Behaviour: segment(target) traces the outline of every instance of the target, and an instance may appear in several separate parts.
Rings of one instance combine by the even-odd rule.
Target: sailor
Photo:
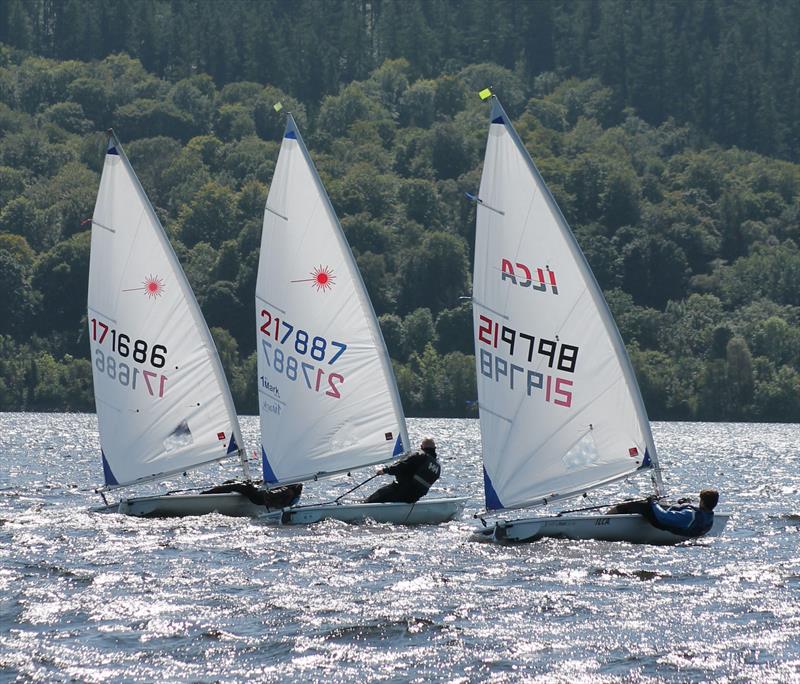
[[[248,498],[254,505],[262,505],[269,509],[279,509],[295,505],[299,500],[302,493],[303,485],[299,483],[287,485],[271,489],[258,488],[251,482],[239,482],[231,480],[200,493],[203,494],[238,493]]]
[[[440,476],[441,469],[438,459],[434,440],[429,436],[422,440],[419,451],[414,452],[390,466],[381,468],[377,471],[378,475],[386,474],[395,476],[395,481],[379,489],[365,499],[365,503],[397,502],[414,503],[426,494],[431,486]]]
[[[655,527],[680,536],[691,537],[699,537],[711,530],[713,525],[714,515],[713,511],[719,501],[719,493],[712,489],[705,489],[700,492],[700,506],[683,503],[665,508],[652,497],[644,501],[634,501],[621,503],[609,509],[608,514],[639,513],[644,517]]]

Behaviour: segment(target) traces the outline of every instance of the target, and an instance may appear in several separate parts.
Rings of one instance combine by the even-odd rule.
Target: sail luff
[[[504,124],[520,153],[527,163],[532,173],[542,185],[545,198],[551,210],[557,219],[571,249],[574,258],[586,281],[590,283],[589,291],[596,305],[603,313],[601,318],[614,347],[637,411],[639,421],[646,440],[647,450],[651,460],[657,490],[660,494],[663,488],[655,443],[653,438],[648,416],[631,361],[621,335],[601,289],[570,227],[537,167],[513,126],[507,114],[496,96],[492,96],[492,107],[491,120],[494,121],[498,116],[502,116]]]

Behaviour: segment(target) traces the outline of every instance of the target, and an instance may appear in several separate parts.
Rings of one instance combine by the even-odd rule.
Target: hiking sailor
[[[395,475],[395,481],[377,490],[365,499],[366,503],[399,502],[414,503],[424,496],[435,481],[439,478],[441,469],[437,456],[435,442],[431,437],[427,437],[422,440],[419,451],[414,452],[390,466],[379,469],[377,474]]]
[[[714,519],[713,510],[719,501],[719,493],[712,489],[705,489],[700,492],[700,506],[686,504],[676,505],[665,508],[652,498],[642,501],[623,502],[609,509],[608,514],[639,513],[655,527],[684,537],[699,537],[711,530]]]

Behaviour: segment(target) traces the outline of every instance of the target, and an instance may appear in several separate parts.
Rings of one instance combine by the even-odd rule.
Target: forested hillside
[[[122,51],[141,61],[147,71],[173,82],[199,73],[209,74],[219,86],[240,80],[271,84],[289,92],[315,113],[324,96],[336,94],[344,83],[365,79],[387,59],[406,58],[411,79],[438,77],[477,63],[492,62],[513,71],[529,91],[538,75],[552,71],[568,77],[598,78],[612,90],[610,106],[616,113],[631,105],[646,122],[656,126],[669,118],[691,125],[714,141],[800,162],[800,3],[788,0],[349,0],[4,0],[0,5],[0,42],[53,59],[97,60]]]
[[[758,13],[739,3],[342,2],[323,3],[6,1],[0,9],[0,199],[0,410],[93,409],[85,311],[90,226],[108,126],[114,127],[174,244],[217,342],[240,412],[256,411],[253,297],[262,212],[284,125],[274,103],[294,112],[356,256],[393,358],[408,415],[469,415],[475,395],[469,296],[475,209],[463,196],[478,187],[489,110],[475,92],[490,84],[499,95],[574,231],[606,295],[634,361],[650,415],[655,419],[800,420],[800,175],[797,119],[800,69],[796,3],[764,3]],[[757,112],[771,107],[771,135]]]

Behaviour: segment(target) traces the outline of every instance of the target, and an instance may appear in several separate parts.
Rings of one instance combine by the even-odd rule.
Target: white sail
[[[256,293],[256,310],[259,396],[264,480],[269,483],[301,481],[387,461],[407,450],[409,445],[403,412],[390,362],[378,323],[357,267],[332,206],[291,115],[289,116],[265,210]]]
[[[88,302],[88,321],[95,396],[106,488],[161,478],[239,453],[242,439],[231,395],[212,339],[193,294],[171,245],[129,162],[113,135],[106,154],[92,225]]]
[[[630,361],[601,291],[562,214],[497,99],[493,98],[492,115],[477,206],[477,223],[473,293],[475,346],[487,509],[514,508],[570,497],[643,468],[656,467],[656,454],[648,420]]]

